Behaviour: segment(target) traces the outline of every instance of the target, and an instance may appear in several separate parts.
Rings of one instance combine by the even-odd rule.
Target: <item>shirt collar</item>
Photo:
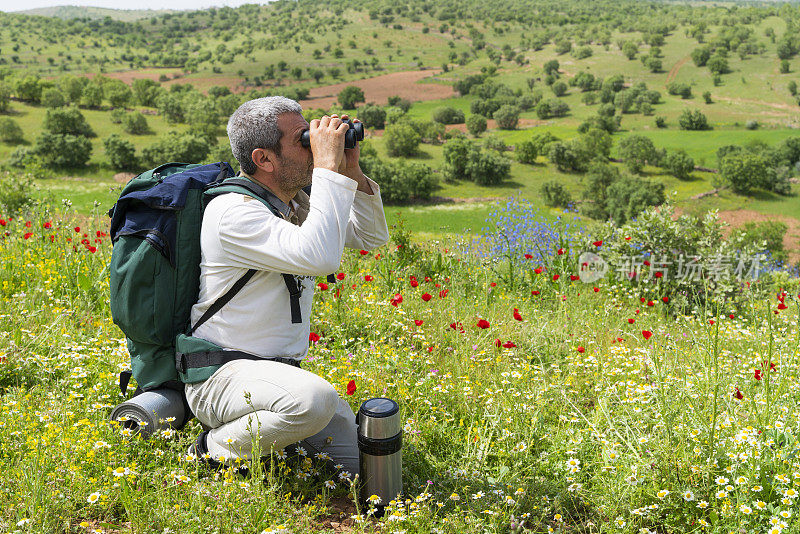
[[[272,193],[274,197],[274,207],[278,209],[284,218],[288,219],[291,215],[294,206],[291,207],[285,203],[279,198],[270,189],[247,174],[240,170],[239,176],[243,177],[257,184],[266,189]],[[290,203],[294,204],[296,203],[297,195],[294,199],[290,200]]]

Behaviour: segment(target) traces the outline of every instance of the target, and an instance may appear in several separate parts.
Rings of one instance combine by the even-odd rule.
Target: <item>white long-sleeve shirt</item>
[[[356,181],[329,170],[315,168],[308,215],[299,227],[274,215],[260,200],[238,193],[224,194],[210,201],[204,213],[201,232],[201,271],[199,301],[192,307],[191,320],[193,325],[208,308],[251,268],[259,270],[236,296],[194,332],[193,336],[208,340],[224,348],[238,350],[264,357],[304,357],[308,350],[312,301],[315,277],[330,274],[339,268],[344,246],[369,250],[385,244],[389,236],[378,184],[371,180],[372,196],[357,190]],[[303,288],[300,300],[302,322],[293,324],[291,320],[290,297],[281,273],[294,275]]]

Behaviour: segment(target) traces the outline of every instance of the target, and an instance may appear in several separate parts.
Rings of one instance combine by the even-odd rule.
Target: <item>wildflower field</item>
[[[646,242],[636,228],[654,228],[661,219],[651,213],[627,228],[605,229],[593,237],[558,222],[529,224],[534,215],[497,223],[505,229],[487,231],[487,243],[417,243],[399,227],[391,244],[377,251],[346,251],[335,286],[319,280],[306,368],[326,377],[356,409],[367,398],[385,395],[400,402],[404,425],[403,448],[405,495],[388,504],[384,517],[375,518],[372,507],[354,506],[348,477],[328,476],[314,457],[292,462],[279,450],[266,462],[252,462],[250,477],[211,471],[185,454],[201,427],[195,422],[145,441],[109,419],[111,408],[124,399],[118,388],[118,373],[128,365],[124,339],[109,317],[107,264],[111,253],[105,218],[52,213],[41,207],[26,215],[0,219],[0,399],[0,529],[5,532],[206,532],[211,533],[428,532],[797,532],[800,467],[798,285],[796,276],[776,270],[751,283],[730,283],[697,299],[698,288],[670,286],[643,266],[635,282],[609,276],[589,284],[578,279],[578,254],[586,250],[602,253]],[[724,247],[725,239],[711,239],[711,219],[698,225],[698,242]]]

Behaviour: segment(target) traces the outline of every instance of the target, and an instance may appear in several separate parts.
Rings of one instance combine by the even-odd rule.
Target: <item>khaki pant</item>
[[[360,471],[355,417],[349,405],[326,380],[310,372],[287,364],[271,361],[235,360],[224,365],[205,382],[186,385],[185,390],[190,408],[201,423],[211,428],[207,440],[209,454],[215,458],[249,458],[252,452],[253,437],[259,441],[262,455],[267,455],[299,441],[311,458],[317,453],[327,453],[334,464],[339,464],[354,477]]]

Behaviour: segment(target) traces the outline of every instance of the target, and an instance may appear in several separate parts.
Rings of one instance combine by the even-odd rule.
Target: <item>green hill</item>
[[[88,6],[52,6],[54,7],[36,8],[17,12],[17,13],[35,16],[53,17],[65,20],[74,19],[88,19],[95,20],[102,19],[109,17],[114,20],[129,22],[145,18],[176,12],[176,10],[136,10],[116,9]]]

